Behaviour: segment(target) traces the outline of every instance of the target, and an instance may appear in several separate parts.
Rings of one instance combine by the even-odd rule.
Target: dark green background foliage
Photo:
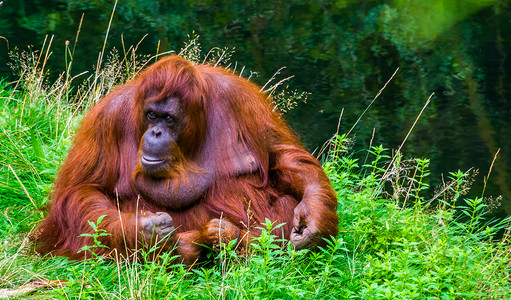
[[[336,131],[338,116],[344,107],[340,132],[347,132],[398,66],[400,71],[355,129],[358,149],[367,148],[375,127],[374,145],[383,144],[395,149],[401,143],[429,95],[435,91],[434,97],[409,138],[403,151],[411,156],[431,157],[434,180],[441,181],[440,174],[457,169],[481,168],[473,192],[480,195],[483,179],[497,150],[502,148],[492,172],[487,194],[504,194],[504,209],[511,210],[510,173],[511,120],[508,116],[511,111],[509,80],[511,31],[511,8],[508,0],[417,0],[357,1],[349,0],[327,1],[241,1],[235,0],[213,1],[176,1],[126,0],[118,2],[109,36],[107,49],[117,48],[122,53],[121,34],[125,45],[135,45],[147,34],[138,47],[138,54],[152,54],[163,51],[179,49],[192,33],[197,34],[204,50],[214,47],[236,48],[233,60],[260,74],[254,80],[263,85],[282,65],[287,67],[281,74],[282,78],[293,75],[291,86],[311,93],[308,101],[285,115],[311,151],[316,149]],[[81,16],[84,16],[74,58],[72,74],[76,75],[85,70],[91,70],[101,49],[113,6],[113,1],[4,0],[0,9],[0,39],[1,76],[10,76],[8,52],[16,47],[24,50],[29,43],[40,49],[45,35],[54,35],[50,70],[57,73],[65,69],[64,51],[66,39],[73,45]]]

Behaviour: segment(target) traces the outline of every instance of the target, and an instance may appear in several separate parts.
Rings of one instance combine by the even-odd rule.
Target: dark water
[[[198,34],[204,51],[214,47],[236,48],[232,60],[259,74],[254,80],[262,85],[281,67],[286,66],[279,78],[295,75],[289,83],[293,88],[312,93],[307,101],[285,115],[310,150],[314,151],[336,132],[340,111],[344,109],[340,130],[347,132],[398,67],[398,73],[350,134],[356,140],[355,149],[366,149],[372,139],[374,144],[397,150],[431,93],[435,93],[404,146],[405,158],[426,157],[431,159],[431,184],[439,184],[449,171],[479,169],[470,197],[481,196],[483,182],[495,154],[500,149],[484,196],[504,196],[500,214],[511,210],[510,174],[511,144],[511,94],[509,85],[511,33],[511,8],[508,1],[351,1],[118,1],[105,49],[122,49],[121,35],[125,45],[135,45],[145,36],[138,48],[138,54],[155,54],[159,42],[160,51],[180,49],[192,33]],[[92,68],[101,50],[114,1],[34,1],[4,0],[0,7],[0,51],[0,73],[2,77],[14,78],[7,65],[9,51],[33,45],[36,50],[41,47],[45,36],[53,36],[52,53],[48,68],[55,75],[65,69],[65,43],[68,39],[73,46],[82,14],[83,20],[73,60],[73,75]]]

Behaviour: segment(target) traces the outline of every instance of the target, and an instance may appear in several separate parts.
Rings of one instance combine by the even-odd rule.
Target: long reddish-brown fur
[[[92,245],[92,238],[79,235],[93,232],[88,220],[95,222],[101,215],[107,215],[99,226],[111,235],[100,239],[109,248],[96,248],[96,254],[106,254],[115,248],[122,253],[141,247],[138,218],[145,212],[166,212],[172,216],[176,230],[175,235],[180,247],[177,251],[188,263],[197,258],[201,251],[197,243],[210,243],[208,227],[212,219],[225,219],[240,229],[242,234],[258,234],[257,228],[267,218],[278,223],[286,223],[278,234],[288,239],[293,228],[306,221],[308,226],[320,233],[319,238],[335,236],[338,232],[337,201],[333,190],[318,161],[302,147],[298,139],[258,86],[222,68],[205,65],[193,65],[180,57],[172,56],[159,61],[140,74],[136,79],[110,93],[89,111],[82,122],[72,146],[55,182],[48,214],[36,231],[37,249],[41,254],[50,253],[80,259],[88,252],[77,252],[85,245]],[[143,133],[143,106],[145,101],[151,101],[155,89],[166,95],[173,95],[188,100],[183,104],[188,124],[179,141],[187,165],[203,157],[214,157],[221,163],[216,169],[214,181],[199,201],[190,207],[171,210],[141,197],[134,183],[140,143]],[[240,150],[255,156],[254,173],[235,175]]]

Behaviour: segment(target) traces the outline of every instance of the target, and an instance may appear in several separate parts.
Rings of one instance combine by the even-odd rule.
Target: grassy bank
[[[213,255],[214,264],[206,267],[189,268],[171,263],[174,258],[164,254],[159,260],[112,262],[99,259],[82,262],[69,261],[63,258],[42,258],[35,254],[26,236],[44,216],[42,208],[47,203],[53,180],[71,142],[73,133],[84,111],[114,86],[130,78],[141,65],[134,57],[114,55],[83,84],[73,88],[73,78],[64,73],[58,80],[50,82],[43,68],[45,56],[33,53],[20,55],[17,69],[20,80],[16,83],[0,82],[0,253],[0,299],[34,280],[60,280],[64,284],[37,290],[18,298],[51,299],[205,299],[336,299],[349,298],[372,299],[499,299],[511,297],[509,261],[508,220],[489,222],[483,218],[491,203],[482,198],[464,199],[470,180],[470,173],[453,172],[442,186],[431,189],[427,184],[429,160],[425,159],[403,159],[380,146],[372,146],[357,160],[346,136],[336,135],[328,145],[328,154],[323,157],[324,167],[331,180],[339,198],[340,233],[328,247],[317,252],[295,251],[289,246],[279,247],[270,231],[279,224],[260,224],[266,229],[261,237],[256,239],[246,254],[238,254],[227,244]],[[502,239],[494,239],[499,231],[505,233]]]

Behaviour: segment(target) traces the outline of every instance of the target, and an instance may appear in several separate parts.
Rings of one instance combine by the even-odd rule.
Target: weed
[[[94,252],[98,248],[108,248],[108,246],[104,245],[99,239],[106,236],[110,235],[106,230],[99,228],[99,226],[103,219],[106,215],[103,215],[98,218],[96,223],[89,221],[88,222],[94,231],[92,234],[84,233],[79,236],[86,237],[91,237],[93,240],[93,244],[84,246],[77,252],[79,253],[83,251],[84,251],[88,254],[89,253],[91,254],[92,258],[98,259],[102,259],[102,258]]]

